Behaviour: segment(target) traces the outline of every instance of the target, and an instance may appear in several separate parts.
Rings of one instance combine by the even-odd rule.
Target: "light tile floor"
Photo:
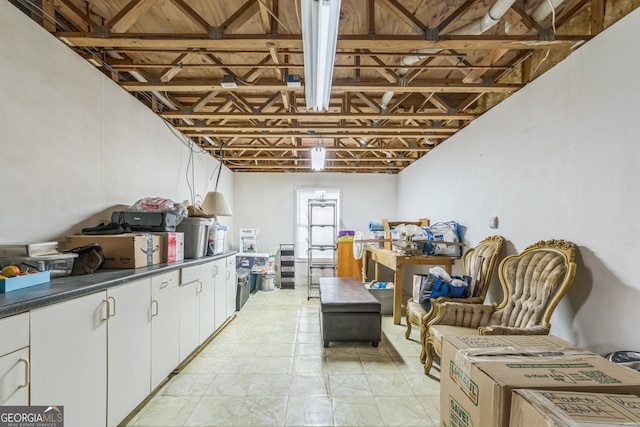
[[[419,359],[420,347],[417,328],[413,328],[411,340],[405,340],[406,325],[393,325],[392,316],[383,316],[383,339],[376,349],[369,343],[332,343],[325,350],[321,337],[318,299],[307,300],[306,286],[290,290],[259,291],[253,294],[234,320],[178,374],[172,377],[126,425],[135,426],[433,426],[439,425],[439,382],[423,374]]]

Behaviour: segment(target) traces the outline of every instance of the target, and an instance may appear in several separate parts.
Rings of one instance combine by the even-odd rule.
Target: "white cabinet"
[[[141,402],[150,394],[150,380],[151,370],[150,365],[151,337],[150,278],[144,278],[122,285],[107,289],[107,305],[108,315],[107,330],[108,354],[107,377],[108,401],[107,426],[114,427],[120,422]]]
[[[65,425],[72,427],[77,426],[104,426],[106,422],[107,396],[107,315],[106,292],[103,291],[31,311],[30,325],[31,335],[31,405],[64,405]]]
[[[218,330],[225,322],[227,318],[226,295],[226,262],[224,257],[216,260],[209,264],[211,273],[211,279],[213,283],[215,296],[214,298],[215,310],[215,329]]]
[[[29,377],[30,373],[29,364],[29,313],[25,313],[5,318],[0,320],[0,337],[2,337],[0,344],[0,406],[11,405],[29,405]]]
[[[202,344],[215,330],[215,299],[214,282],[206,277],[206,273],[204,269],[207,265],[203,265],[203,270],[201,270],[201,290],[198,296],[199,298],[199,344]]]
[[[226,288],[226,318],[230,317],[234,314],[236,306],[237,283],[236,266],[236,256],[234,255],[226,258],[225,278]]]
[[[173,370],[180,362],[180,310],[179,269],[165,273],[156,275],[151,278],[152,299],[151,304],[151,385],[150,389],[154,390]]]
[[[181,269],[180,290],[180,320],[179,324],[180,328],[180,361],[185,360],[200,343],[200,322],[199,295],[202,290],[201,271],[201,266],[197,265]]]

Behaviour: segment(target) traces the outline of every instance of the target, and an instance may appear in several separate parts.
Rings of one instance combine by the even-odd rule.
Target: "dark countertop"
[[[56,303],[101,291],[107,288],[159,273],[175,270],[182,267],[201,264],[234,255],[236,251],[230,251],[221,254],[194,259],[188,259],[181,262],[157,264],[152,266],[135,269],[100,269],[95,273],[87,275],[54,278],[47,283],[5,293],[0,293],[0,318],[1,318],[39,308]]]

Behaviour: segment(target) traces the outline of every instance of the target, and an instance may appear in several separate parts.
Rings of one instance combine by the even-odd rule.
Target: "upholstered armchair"
[[[504,240],[501,236],[490,236],[483,240],[474,248],[468,249],[463,256],[463,274],[470,275],[475,278],[473,289],[470,290],[470,297],[463,299],[456,299],[455,301],[480,304],[484,302],[490,280],[497,262],[498,256],[503,244]],[[424,348],[424,340],[426,336],[426,322],[431,318],[426,311],[421,305],[411,298],[407,301],[406,308],[406,316],[407,330],[405,336],[409,340],[412,327],[412,324],[419,326],[421,331],[420,337]],[[438,299],[442,302],[452,300],[443,296]],[[424,350],[421,355],[421,363],[425,362]],[[434,313],[433,309],[428,313]]]
[[[456,335],[549,335],[551,315],[572,284],[576,269],[574,244],[563,240],[550,240],[539,242],[526,248],[521,254],[505,257],[498,267],[499,278],[503,291],[503,301],[499,304],[494,303],[490,305],[432,301],[433,316],[428,323],[423,351],[427,354],[424,369],[425,374],[429,373],[433,362],[434,352],[441,356],[441,341],[443,336]]]

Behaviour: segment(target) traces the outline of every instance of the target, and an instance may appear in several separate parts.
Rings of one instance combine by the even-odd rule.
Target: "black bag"
[[[418,303],[428,312],[430,308],[430,301],[432,290],[437,281],[441,279],[437,276],[433,274],[428,274],[426,275],[422,275],[419,294],[418,299]]]

